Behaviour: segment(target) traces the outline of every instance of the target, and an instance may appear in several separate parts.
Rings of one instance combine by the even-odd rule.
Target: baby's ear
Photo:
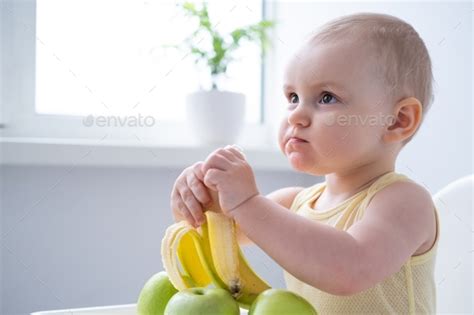
[[[391,119],[387,119],[388,123],[385,132],[383,136],[383,140],[388,143],[397,142],[402,142],[406,139],[410,138],[416,131],[421,123],[423,110],[420,101],[414,97],[409,97],[400,101],[395,105]]]

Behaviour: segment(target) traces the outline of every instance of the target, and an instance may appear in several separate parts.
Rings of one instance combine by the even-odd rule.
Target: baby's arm
[[[285,187],[287,188],[282,188],[272,192],[265,197],[279,204],[288,210],[290,208],[293,201],[296,196],[304,187]],[[237,224],[237,237],[240,245],[249,245],[254,244],[241,230]]]
[[[434,221],[433,204],[430,193],[414,183],[399,182],[386,187],[375,195],[367,209],[362,220],[356,223],[347,231],[340,231],[330,226],[295,215],[279,204],[261,195],[252,198],[233,211],[233,216],[243,233],[261,248],[283,268],[297,278],[313,286],[332,294],[343,295],[351,295],[370,287],[397,271],[421,245],[429,239]]]

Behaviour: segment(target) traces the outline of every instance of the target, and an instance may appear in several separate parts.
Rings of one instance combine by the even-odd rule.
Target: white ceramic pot
[[[209,91],[197,91],[186,96],[186,110],[187,120],[193,133],[200,144],[209,145],[223,145],[236,143],[242,129],[244,123],[245,111],[245,94],[226,91],[211,90]]]

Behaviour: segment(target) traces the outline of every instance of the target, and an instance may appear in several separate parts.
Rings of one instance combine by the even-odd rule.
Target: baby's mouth
[[[308,141],[305,140],[297,137],[290,137],[288,141],[288,143],[293,144],[303,143],[307,143]]]

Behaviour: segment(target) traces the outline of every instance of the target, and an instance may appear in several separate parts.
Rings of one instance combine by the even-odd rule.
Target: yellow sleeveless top
[[[436,227],[436,238],[432,247],[426,252],[420,255],[410,257],[400,270],[374,286],[359,293],[349,296],[340,296],[329,294],[299,280],[284,270],[284,277],[287,289],[296,293],[307,299],[321,315],[330,314],[413,314],[425,313],[434,314],[436,310],[436,287],[434,279],[434,273],[436,253],[439,237],[439,220],[437,211],[435,207]],[[380,177],[368,187],[352,196],[333,208],[323,211],[315,210],[311,207],[325,188],[325,183],[319,183],[304,189],[296,195],[290,209],[303,217],[330,225],[341,230],[346,230],[355,222],[363,217],[364,211],[373,196],[380,190],[396,181],[403,180],[412,181],[407,176],[393,172],[389,172]]]

